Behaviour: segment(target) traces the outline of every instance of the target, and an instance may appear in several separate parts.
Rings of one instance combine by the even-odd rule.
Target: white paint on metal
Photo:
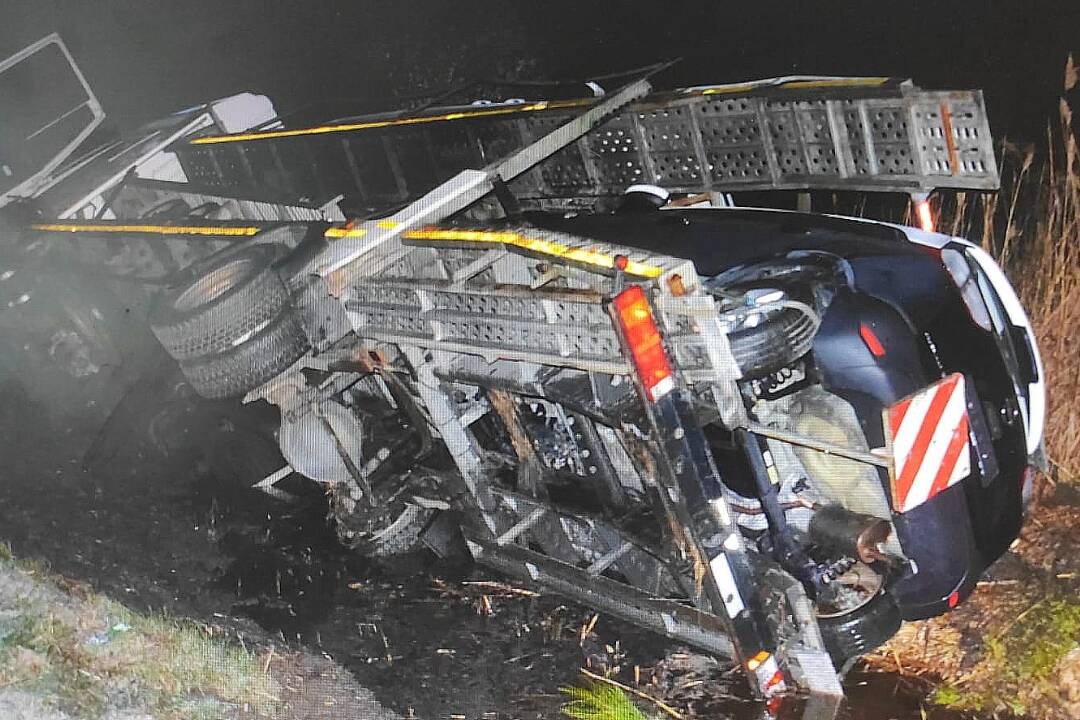
[[[265,124],[278,117],[272,101],[267,96],[245,92],[220,99],[210,104],[210,111],[216,124],[222,133],[227,134],[242,132]],[[274,129],[271,125],[264,129]]]
[[[710,562],[710,567],[721,594],[721,598],[729,617],[734,618],[746,608],[743,601],[729,563],[725,554],[721,553]]]
[[[99,102],[78,66],[58,34],[53,33],[0,62],[0,75],[50,46],[56,46],[65,58],[73,75],[82,87],[86,95],[86,99],[79,107],[65,111],[65,116],[85,106],[90,112],[91,117],[87,125],[83,127],[69,143],[62,148],[33,174],[8,191],[0,195],[0,208],[14,199],[37,191],[43,182],[47,181],[49,173],[66,160],[106,117]],[[56,77],[37,78],[44,88],[57,81]]]

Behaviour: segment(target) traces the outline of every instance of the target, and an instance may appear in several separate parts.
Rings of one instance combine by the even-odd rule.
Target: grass
[[[1080,602],[1067,596],[1040,601],[1010,624],[985,640],[985,655],[975,675],[961,683],[946,684],[936,690],[932,696],[933,702],[957,709],[980,711],[1006,710],[1019,715],[1026,714],[1034,707],[1044,707],[1048,701],[1055,706],[1060,698],[1059,664],[1074,647],[1080,631]]]
[[[77,657],[77,642],[71,629],[51,615],[32,616],[24,611],[0,642],[0,686],[26,690],[37,696],[44,696],[61,709],[80,716],[95,717],[105,710],[105,695],[91,673],[79,672],[86,664]]]
[[[261,661],[246,650],[216,635],[211,628],[161,615],[139,615],[108,601],[111,611],[108,616],[118,621],[113,627],[126,625],[132,629],[115,636],[113,649],[98,656],[113,662],[121,658],[127,665],[129,675],[143,686],[158,689],[164,699],[171,699],[207,696],[231,704],[269,710],[276,704],[275,688],[262,667]]]
[[[74,593],[62,589],[64,582],[45,573],[39,566],[14,560],[8,547],[0,545],[0,580],[8,589],[0,594],[0,690],[10,688],[25,691],[59,709],[82,718],[96,718],[119,706],[145,711],[162,720],[221,717],[237,707],[262,716],[272,715],[277,707],[276,688],[259,659],[210,628],[166,616],[138,614],[116,602],[82,589]]]
[[[562,708],[563,713],[574,720],[649,720],[648,716],[643,713],[623,691],[616,687],[598,682],[595,682],[584,687],[561,687],[561,691],[569,700]]]

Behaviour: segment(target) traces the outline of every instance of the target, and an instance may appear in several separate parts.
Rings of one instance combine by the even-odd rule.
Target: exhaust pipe
[[[827,551],[850,557],[854,557],[867,564],[879,561],[888,562],[889,559],[882,547],[891,534],[892,528],[889,522],[878,517],[850,511],[838,505],[828,505],[822,507],[813,514],[809,528],[810,539],[815,544]]]

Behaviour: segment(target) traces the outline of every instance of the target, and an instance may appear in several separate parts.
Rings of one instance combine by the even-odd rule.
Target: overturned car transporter
[[[898,628],[900,615],[885,589],[909,563],[893,526],[901,480],[889,435],[880,446],[861,430],[848,405],[825,396],[811,352],[831,292],[831,257],[792,254],[797,287],[763,281],[783,275],[784,267],[724,286],[679,253],[603,240],[530,213],[604,215],[630,186],[646,184],[715,208],[731,191],[829,188],[908,193],[919,201],[936,188],[995,190],[999,181],[980,93],[932,92],[887,79],[793,78],[652,94],[646,78],[587,100],[499,103],[357,118],[305,128],[274,127],[273,116],[235,125],[213,104],[154,129],[156,141],[134,143],[68,167],[35,184],[31,233],[64,257],[144,280],[157,301],[152,328],[200,395],[268,402],[280,408],[283,469],[255,483],[271,493],[285,476],[299,473],[330,488],[341,542],[371,554],[389,555],[419,540],[439,550],[461,538],[478,562],[741,665],[759,698],[800,687],[812,695],[805,717],[831,717],[842,694],[837,672]],[[828,478],[806,492],[783,478],[808,471],[814,455],[841,460],[859,502],[830,497]],[[792,395],[829,406],[843,432],[813,436],[790,421]],[[230,218],[154,212],[171,202],[174,208],[229,207]],[[735,493],[717,448],[733,457],[751,489]],[[964,397],[963,375],[953,373],[929,390]],[[851,628],[855,613],[874,613],[880,637]],[[938,492],[960,482],[959,461]]]

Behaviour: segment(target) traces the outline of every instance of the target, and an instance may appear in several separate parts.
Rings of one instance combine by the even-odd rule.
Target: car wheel
[[[744,377],[754,377],[775,371],[791,363],[809,351],[818,324],[815,318],[795,308],[787,308],[766,315],[759,324],[729,332],[727,336],[733,356]]]
[[[881,590],[867,601],[849,612],[827,616],[819,616],[818,622],[824,645],[838,671],[845,672],[856,659],[880,646],[894,636],[901,626],[902,620],[897,603],[888,592]]]

